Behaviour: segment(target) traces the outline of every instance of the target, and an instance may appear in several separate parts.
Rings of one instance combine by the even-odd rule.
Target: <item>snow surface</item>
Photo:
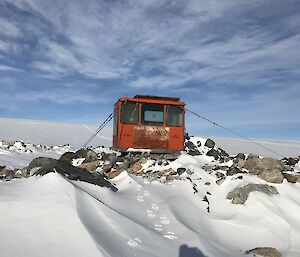
[[[83,182],[70,182],[58,174],[52,173],[42,177],[31,177],[27,179],[16,179],[8,182],[0,181],[0,255],[7,257],[23,256],[28,257],[66,256],[145,257],[184,257],[188,256],[203,257],[236,257],[245,256],[243,252],[256,247],[275,247],[286,257],[300,257],[300,220],[298,216],[300,209],[300,184],[291,184],[286,181],[282,184],[267,184],[275,186],[280,194],[275,196],[270,196],[257,192],[252,192],[244,205],[235,205],[225,198],[227,193],[237,187],[252,183],[267,183],[255,176],[243,174],[243,179],[238,179],[238,175],[229,177],[220,185],[216,184],[215,171],[211,173],[204,171],[203,166],[216,163],[213,158],[205,155],[191,156],[183,153],[178,159],[166,166],[154,166],[155,170],[184,167],[193,171],[192,175],[183,174],[183,180],[166,183],[151,181],[124,172],[112,180],[118,191],[114,192],[107,188],[103,188]],[[209,148],[203,147],[205,138],[192,138],[193,141],[202,141],[202,149],[205,153]],[[5,150],[3,156],[8,155],[17,150]],[[206,196],[209,202],[210,214],[207,210],[208,203],[202,200]],[[153,163],[149,161],[143,165],[145,169]],[[19,159],[15,157],[13,165],[19,164]],[[18,151],[19,157],[28,153]],[[193,185],[199,192],[194,192]]]
[[[73,124],[58,122],[54,122],[34,120],[26,120],[16,119],[0,118],[0,140],[6,140],[10,141],[15,140],[21,140],[25,142],[51,146],[52,145],[60,145],[69,144],[74,148],[78,148],[82,146],[96,130],[97,126],[93,125],[79,124]],[[245,153],[252,153],[275,158],[279,158],[279,156],[243,139],[236,138],[212,137],[216,143],[227,152],[230,154]],[[263,145],[284,156],[297,157],[300,153],[300,141],[294,141],[253,140],[256,142]],[[112,146],[112,127],[105,127],[95,138],[90,145],[95,146],[101,145],[106,146]],[[100,124],[103,121],[99,121]]]

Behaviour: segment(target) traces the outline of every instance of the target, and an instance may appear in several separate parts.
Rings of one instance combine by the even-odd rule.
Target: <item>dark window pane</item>
[[[181,107],[177,106],[168,105],[167,108],[167,126],[172,126],[181,127],[183,123],[183,111]]]
[[[138,122],[138,114],[139,112],[138,107],[138,103],[128,102],[124,103],[122,103],[121,114],[121,122],[125,124],[137,124]]]
[[[164,122],[164,107],[163,105],[155,104],[143,104],[142,107],[142,123],[148,125],[162,125]]]

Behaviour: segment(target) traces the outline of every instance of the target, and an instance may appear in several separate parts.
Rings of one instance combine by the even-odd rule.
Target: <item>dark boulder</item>
[[[35,159],[30,163],[29,167],[39,167],[41,168],[37,170],[34,175],[40,175],[42,176],[52,172],[56,172],[67,178],[71,180],[78,180],[93,184],[98,185],[102,187],[111,187],[111,183],[105,179],[103,175],[95,173],[94,174],[83,168],[75,167],[71,165],[64,161],[52,159],[52,158],[41,157],[36,159]]]
[[[183,168],[178,168],[177,171],[178,175],[182,175],[186,170],[186,168],[185,168],[181,167]]]
[[[219,158],[219,152],[217,150],[213,149],[212,149],[208,151],[206,155],[209,156],[215,157],[213,158],[216,160],[220,159]]]
[[[219,156],[222,157],[229,157],[229,155],[226,151],[221,148],[218,148],[217,151],[219,152]]]
[[[192,156],[202,155],[201,154],[201,152],[199,150],[196,149],[188,151],[188,154]]]
[[[216,143],[212,140],[211,139],[207,139],[205,143],[205,146],[209,148],[214,148],[215,144]]]
[[[75,152],[74,158],[76,159],[79,158],[85,158],[85,161],[84,159],[83,163],[90,162],[98,160],[97,154],[93,151],[94,150],[82,148]]]
[[[227,170],[226,175],[228,176],[232,176],[239,173],[247,173],[243,171],[236,167],[232,166]]]
[[[245,160],[245,154],[241,153],[238,154],[234,157],[237,159]]]
[[[185,143],[185,147],[189,149],[189,150],[193,150],[197,147],[193,144],[194,143],[190,141],[186,141]]]
[[[285,158],[281,160],[283,161],[285,165],[291,166],[295,166],[299,161],[299,160],[298,158],[294,158],[288,157],[289,158]]]
[[[64,161],[65,161],[70,164],[71,164],[73,159],[75,159],[75,153],[73,152],[66,152],[58,159]]]

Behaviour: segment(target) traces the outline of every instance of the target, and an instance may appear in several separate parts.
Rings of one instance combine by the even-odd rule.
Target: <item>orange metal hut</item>
[[[179,151],[184,149],[184,110],[185,102],[180,102],[180,98],[152,96],[137,95],[133,98],[121,98],[115,103],[114,108],[113,143],[113,148],[125,151],[129,148],[140,149],[149,149],[155,152],[170,152]]]

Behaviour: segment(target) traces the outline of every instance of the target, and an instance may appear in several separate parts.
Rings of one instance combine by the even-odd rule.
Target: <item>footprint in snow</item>
[[[147,210],[147,213],[148,217],[153,218],[156,216],[152,210]]]
[[[162,225],[158,224],[155,224],[154,227],[155,230],[159,231],[163,231],[163,229]]]
[[[160,217],[160,221],[161,223],[166,225],[170,223],[169,219],[165,216],[161,216],[163,217]]]
[[[141,242],[142,244],[142,240],[138,238],[134,238],[136,239],[129,240],[127,243],[130,247],[134,248],[138,247]]]
[[[174,240],[178,238],[175,234],[176,233],[172,232],[168,231],[163,237],[167,238],[171,240]]]
[[[151,195],[148,191],[144,191],[143,195],[146,197],[152,196]]]
[[[135,189],[136,191],[140,191],[142,187],[141,185],[137,185]]]
[[[142,195],[138,195],[137,197],[137,201],[142,202],[144,202],[144,197]]]
[[[151,204],[151,208],[156,211],[159,210],[159,206],[156,204]]]

